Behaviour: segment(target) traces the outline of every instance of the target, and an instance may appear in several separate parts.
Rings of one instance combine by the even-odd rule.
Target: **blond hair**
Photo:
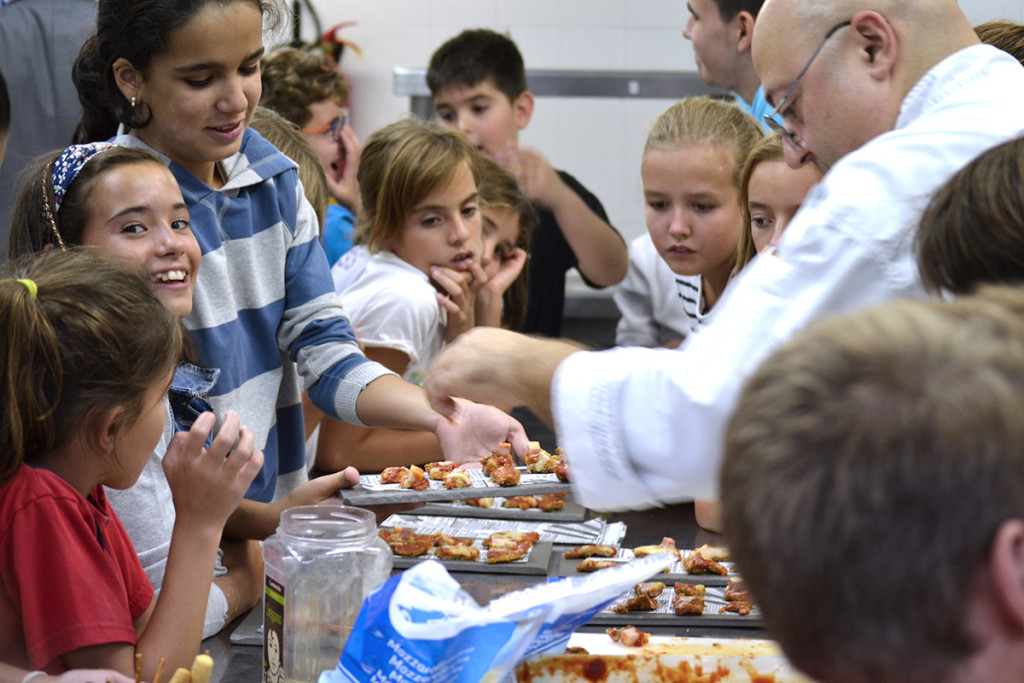
[[[448,130],[435,123],[409,117],[383,127],[371,135],[362,151],[358,176],[363,206],[357,229],[360,241],[373,253],[401,233],[406,216],[420,202],[434,192],[449,184],[463,165],[467,165],[476,178],[476,150],[461,132]]]

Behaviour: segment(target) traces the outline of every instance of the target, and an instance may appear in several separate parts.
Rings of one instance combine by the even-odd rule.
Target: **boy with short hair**
[[[682,35],[692,42],[698,71],[703,81],[711,86],[726,89],[734,93],[738,104],[764,126],[764,115],[773,112],[765,99],[760,79],[753,65],[751,54],[751,45],[754,25],[764,0],[688,0],[687,6],[690,16]]]
[[[816,680],[833,683],[944,681],[948,683],[1005,683],[1024,680],[1024,301],[1024,289],[996,287],[952,301],[901,299],[844,316],[819,320],[777,350],[748,382],[726,431],[721,487],[725,530],[732,554],[765,618],[767,629],[794,665]]]
[[[622,281],[629,267],[626,246],[618,232],[610,225],[600,201],[567,172],[554,170],[546,158],[534,150],[518,147],[518,133],[530,122],[535,100],[526,87],[525,68],[521,54],[511,38],[487,29],[465,30],[436,50],[430,60],[426,78],[441,125],[463,131],[480,152],[498,161],[516,176],[525,194],[538,206],[538,223],[532,236],[529,265],[529,303],[522,331],[554,336],[560,335],[564,302],[565,272],[576,266],[591,287],[606,287]]]

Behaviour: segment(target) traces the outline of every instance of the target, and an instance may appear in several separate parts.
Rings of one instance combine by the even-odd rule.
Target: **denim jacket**
[[[176,368],[168,395],[174,422],[174,432],[189,430],[198,416],[204,412],[212,412],[213,409],[207,397],[208,393],[219,378],[220,368],[204,368],[188,363],[183,362]],[[205,445],[209,448],[211,439],[209,437]]]

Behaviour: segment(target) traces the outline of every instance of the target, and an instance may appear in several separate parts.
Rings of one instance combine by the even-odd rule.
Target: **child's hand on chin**
[[[445,342],[450,343],[461,334],[476,325],[475,310],[477,291],[487,283],[487,277],[479,263],[475,259],[468,262],[467,270],[457,270],[443,266],[432,266],[431,277],[438,291],[436,297],[439,304],[446,310],[448,317],[445,334]]]
[[[254,448],[254,436],[250,428],[242,427],[236,413],[229,410],[209,449],[204,448],[204,444],[215,423],[215,416],[208,412],[199,416],[189,431],[176,434],[169,447],[163,461],[163,467],[172,491],[177,517],[188,517],[194,521],[215,524],[221,527],[238,505],[246,491],[263,465],[263,452]]]

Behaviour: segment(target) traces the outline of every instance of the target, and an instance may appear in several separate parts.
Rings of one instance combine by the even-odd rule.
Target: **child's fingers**
[[[185,456],[198,457],[202,454],[207,438],[216,422],[215,415],[211,412],[203,412],[194,422],[191,428],[186,432],[180,432],[175,435],[168,449],[165,461],[169,458],[173,463],[176,458]]]
[[[454,277],[455,272],[445,267],[436,266],[431,268],[431,277],[439,286],[443,288],[448,295],[453,297],[462,293],[463,287],[461,280]]]
[[[224,416],[223,422],[209,449],[212,458],[214,456],[221,458],[226,457],[235,443],[239,434],[240,420],[236,412],[232,411],[228,411]]]
[[[439,293],[435,293],[435,297],[441,307],[445,309],[450,316],[456,316],[460,314],[462,309],[449,297]]]

